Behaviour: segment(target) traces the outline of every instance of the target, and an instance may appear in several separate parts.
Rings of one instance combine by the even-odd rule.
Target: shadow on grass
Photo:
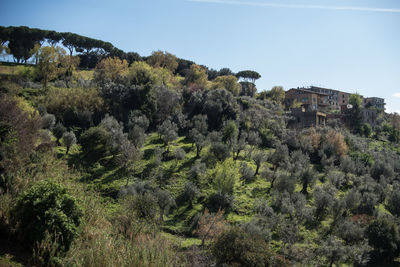
[[[143,155],[143,159],[148,160],[154,155],[154,150],[156,149],[152,148],[147,148],[149,149],[144,150]]]
[[[268,188],[256,187],[251,190],[251,196],[254,198],[260,198],[265,196],[269,194],[270,188]]]
[[[193,165],[198,158],[194,157],[191,158],[184,163],[180,165],[178,169],[177,168],[177,172],[183,171],[182,170],[187,168],[188,169]]]
[[[116,172],[110,173],[103,179],[102,179],[101,183],[103,184],[107,184],[117,180],[124,179],[126,179],[126,177],[128,174],[125,168],[121,167],[114,171]],[[111,168],[110,172],[112,170]]]
[[[153,139],[148,143],[151,144],[158,144],[162,145],[163,143],[163,141],[159,138],[155,138]]]
[[[164,222],[162,229],[167,232],[174,234],[177,234],[182,235],[186,237],[192,237],[192,226],[191,226],[193,219],[195,215],[189,216],[189,212],[191,211],[193,207],[191,207],[185,204],[177,208],[175,214]]]

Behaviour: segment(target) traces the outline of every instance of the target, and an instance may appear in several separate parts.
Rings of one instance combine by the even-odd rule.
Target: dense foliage
[[[20,224],[20,233],[25,236],[28,241],[33,243],[43,241],[46,232],[53,236],[53,238],[59,239],[59,243],[63,246],[63,249],[68,250],[71,244],[78,233],[78,227],[81,221],[81,211],[75,199],[67,193],[66,188],[62,185],[49,180],[36,184],[21,195],[18,200],[15,209],[16,216]]]

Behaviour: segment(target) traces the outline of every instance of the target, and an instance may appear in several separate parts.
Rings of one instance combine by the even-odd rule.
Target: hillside
[[[157,51],[147,58],[130,62],[117,57],[105,57],[92,69],[78,69],[79,59],[64,52],[61,47],[44,46],[38,50],[38,63],[30,65],[0,64],[0,242],[9,245],[0,247],[0,266],[216,266],[384,266],[396,266],[400,252],[399,218],[400,192],[400,116],[379,111],[374,127],[365,122],[356,107],[349,111],[350,128],[335,119],[328,120],[325,127],[293,128],[288,126],[291,116],[290,109],[300,104],[286,105],[283,87],[258,92],[255,84],[260,75],[254,71],[243,71],[235,74],[224,68],[214,75],[205,67],[192,64],[178,73],[178,58],[166,52]],[[351,98],[357,103],[359,96],[354,94]]]

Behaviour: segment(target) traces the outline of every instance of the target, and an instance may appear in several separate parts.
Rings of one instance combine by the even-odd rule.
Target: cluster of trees
[[[16,27],[12,26],[6,27],[0,26],[0,54],[4,52],[13,56],[16,63],[27,63],[31,58],[36,65],[39,61],[39,50],[45,43],[53,47],[60,46],[68,50],[70,56],[74,55],[79,59],[78,63],[80,68],[92,69],[103,59],[110,57],[118,58],[125,61],[130,65],[137,61],[145,61],[150,65],[154,67],[159,67],[167,69],[173,73],[180,76],[185,77],[187,73],[195,63],[193,61],[177,58],[173,55],[167,52],[157,51],[148,57],[143,57],[135,52],[125,52],[115,47],[109,42],[99,40],[69,32],[60,32],[49,30],[45,30],[23,26]],[[205,66],[201,66],[206,73],[208,80],[213,80],[221,76],[235,76],[243,80],[242,82],[246,84],[254,84],[255,80],[261,77],[256,71],[241,71],[237,75],[228,68],[223,68],[219,70],[210,69]],[[253,94],[257,91],[252,87]]]
[[[15,59],[17,63],[27,63],[30,58],[35,57],[40,47],[45,43],[55,46],[58,44],[62,44],[67,49],[68,49],[71,56],[77,53],[80,59],[80,66],[84,68],[92,68],[103,58],[109,56],[115,56],[123,58],[131,62],[142,59],[137,53],[133,52],[126,53],[115,47],[110,43],[68,32],[59,32],[26,27],[25,26],[15,27],[11,26],[7,27],[0,26],[0,41],[3,49],[3,46],[7,53],[12,55]]]

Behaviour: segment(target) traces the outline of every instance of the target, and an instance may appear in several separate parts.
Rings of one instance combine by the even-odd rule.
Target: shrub
[[[205,209],[203,213],[197,220],[197,227],[193,234],[195,234],[201,238],[202,242],[202,246],[204,246],[204,243],[206,239],[213,239],[219,235],[223,232],[226,226],[227,222],[224,220],[223,215],[223,211],[219,210],[217,213],[213,214],[214,213],[209,213],[207,209]]]
[[[360,134],[366,137],[370,137],[372,133],[372,129],[371,125],[367,123],[363,123],[360,127]]]
[[[36,184],[19,197],[15,210],[16,217],[20,224],[19,231],[32,245],[37,242],[41,242],[45,237],[46,232],[59,239],[60,245],[64,250],[68,250],[72,242],[78,233],[78,227],[81,221],[82,212],[75,199],[67,193],[66,187],[53,181],[47,180]]]
[[[271,251],[269,249],[267,244],[264,239],[256,236],[251,236],[239,228],[235,227],[222,233],[217,239],[213,245],[212,252],[216,259],[218,264],[230,266],[267,266],[274,265],[274,258]]]
[[[198,180],[206,171],[207,167],[205,163],[197,161],[195,164],[194,163],[188,173],[188,178],[192,180]]]
[[[207,200],[206,206],[212,211],[216,211],[220,209],[226,210],[231,209],[234,203],[234,196],[230,194],[222,192],[223,191],[218,191],[212,194],[211,194]]]
[[[346,154],[348,150],[348,147],[342,135],[339,133],[332,130],[327,133],[326,137],[325,137],[328,144],[332,145],[337,156],[339,156],[339,157]]]
[[[186,155],[186,153],[184,149],[180,148],[176,148],[174,152],[174,156],[177,161],[180,161],[184,159]]]
[[[131,195],[126,197],[129,198],[125,201],[130,204],[127,205],[129,210],[135,213],[138,218],[143,219],[149,222],[151,222],[155,221],[155,218],[157,214],[159,214],[158,208],[157,201],[153,195],[149,193],[145,193],[140,195],[141,194],[131,196]]]
[[[52,114],[45,114],[42,118],[42,125],[43,129],[45,129],[52,130],[55,124],[56,120],[54,115]]]
[[[254,180],[255,173],[252,167],[251,167],[245,163],[241,163],[240,166],[240,171],[241,177],[246,183],[250,182]]]

